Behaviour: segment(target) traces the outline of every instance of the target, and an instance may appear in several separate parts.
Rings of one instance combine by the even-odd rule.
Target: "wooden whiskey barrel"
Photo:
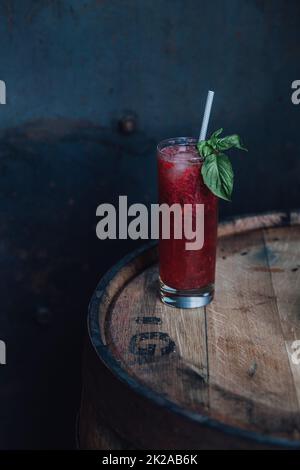
[[[80,447],[90,449],[188,449],[300,447],[300,367],[296,340],[300,341],[300,212],[275,213],[239,218],[220,224],[219,235],[215,301],[204,309],[180,310],[163,305],[157,297],[157,254],[155,245],[138,250],[124,259],[101,280],[91,301],[88,317],[89,334],[84,359],[84,381],[80,421]]]

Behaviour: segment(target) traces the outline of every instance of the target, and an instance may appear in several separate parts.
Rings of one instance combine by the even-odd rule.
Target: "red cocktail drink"
[[[197,205],[204,204],[204,242],[201,249],[187,249],[188,240],[183,232],[180,239],[174,237],[174,219],[170,217],[170,239],[163,239],[160,227],[159,254],[160,294],[162,301],[171,305],[183,308],[189,308],[207,305],[213,298],[214,289],[216,254],[218,214],[218,199],[208,188],[204,183],[201,173],[202,160],[196,148],[196,140],[191,138],[176,138],[161,142],[158,146],[158,170],[159,192],[159,203],[169,205],[180,204],[183,215],[187,204],[191,206],[193,225]]]

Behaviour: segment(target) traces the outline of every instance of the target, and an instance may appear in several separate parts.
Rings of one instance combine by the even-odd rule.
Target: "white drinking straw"
[[[199,139],[199,141],[205,140],[206,138],[207,131],[209,122],[212,105],[214,96],[214,91],[208,91],[204,114],[201,129]]]

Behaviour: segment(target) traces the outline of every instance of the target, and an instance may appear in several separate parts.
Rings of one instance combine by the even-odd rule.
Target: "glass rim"
[[[157,144],[157,153],[162,156],[163,156],[163,149],[174,146],[186,146],[188,145],[195,146],[195,148],[198,141],[195,137],[174,137],[172,138],[168,138],[161,141]],[[195,156],[193,160],[196,161],[202,161],[203,159],[200,154],[199,157]]]

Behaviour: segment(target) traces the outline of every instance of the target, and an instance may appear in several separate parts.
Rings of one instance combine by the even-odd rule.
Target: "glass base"
[[[180,290],[172,288],[163,283],[160,278],[160,285],[159,289],[160,293],[160,298],[162,302],[170,306],[183,309],[203,307],[207,305],[213,300],[214,294],[214,284],[210,284],[200,289]]]

